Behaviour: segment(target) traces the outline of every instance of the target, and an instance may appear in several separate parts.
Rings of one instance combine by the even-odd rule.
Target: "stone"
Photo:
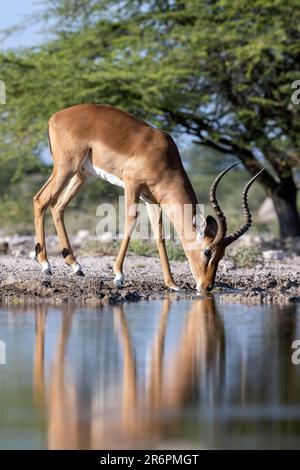
[[[221,260],[219,266],[224,272],[227,272],[235,268],[235,264],[231,261],[227,260]]]
[[[99,236],[99,240],[102,242],[107,243],[112,241],[113,240],[113,236],[112,232],[105,232]]]
[[[263,252],[263,257],[265,261],[276,260],[283,260],[285,256],[285,254],[283,250],[269,250]]]

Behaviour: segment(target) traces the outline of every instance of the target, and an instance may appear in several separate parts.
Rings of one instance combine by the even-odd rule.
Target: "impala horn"
[[[263,168],[262,170],[257,173],[246,185],[242,193],[242,204],[244,216],[245,223],[236,231],[232,234],[228,236],[225,236],[223,244],[226,248],[228,246],[239,238],[248,231],[248,230],[251,226],[252,222],[252,218],[248,204],[247,198],[248,192],[250,188],[253,183],[264,170]]]
[[[210,190],[210,201],[216,215],[218,228],[217,233],[212,244],[217,245],[224,241],[227,231],[227,227],[226,218],[219,205],[216,198],[216,193],[217,187],[220,181],[227,172],[240,163],[241,162],[236,162],[228,168],[222,171],[217,177],[212,184]]]

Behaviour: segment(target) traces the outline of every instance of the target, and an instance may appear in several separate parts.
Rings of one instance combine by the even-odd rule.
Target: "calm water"
[[[0,310],[0,339],[6,343],[6,365],[0,365],[0,448],[73,448],[84,449],[143,448],[300,448],[300,365],[293,365],[291,358],[293,341],[300,338],[300,308],[295,306],[245,306],[206,299],[190,301],[151,301],[93,310],[72,308],[34,307],[26,309]]]

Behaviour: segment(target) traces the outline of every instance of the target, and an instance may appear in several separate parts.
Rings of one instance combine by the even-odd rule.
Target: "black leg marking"
[[[68,249],[64,248],[63,247],[62,254],[63,258],[66,258],[69,254],[69,253]]]
[[[40,244],[41,243],[37,243],[35,247],[35,252],[36,256],[41,252],[42,248]]]

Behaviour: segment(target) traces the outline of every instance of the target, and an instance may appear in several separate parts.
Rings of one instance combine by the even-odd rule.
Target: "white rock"
[[[25,256],[26,254],[25,250],[23,249],[14,249],[16,250],[12,250],[11,253],[12,255],[16,257]]]
[[[31,251],[29,254],[29,258],[32,260],[36,260],[36,255],[35,251]]]
[[[100,241],[105,243],[110,242],[113,240],[113,234],[110,232],[106,232],[99,236],[99,238]]]
[[[285,255],[284,251],[282,250],[269,250],[263,252],[263,256],[264,260],[280,260],[284,259]]]
[[[90,234],[89,230],[86,230],[82,229],[78,231],[76,236],[78,239],[85,240],[89,238]]]
[[[234,263],[228,260],[221,260],[220,264],[219,265],[221,269],[225,272],[226,272],[235,268],[235,267]]]

